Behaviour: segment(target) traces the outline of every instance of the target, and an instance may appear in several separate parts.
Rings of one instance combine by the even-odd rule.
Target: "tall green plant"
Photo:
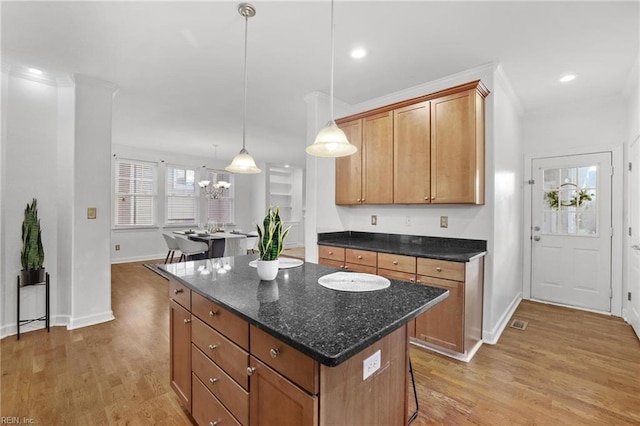
[[[23,270],[34,270],[43,268],[44,258],[44,251],[41,236],[40,222],[38,218],[37,201],[35,197],[30,206],[28,203],[24,212],[24,217],[22,225],[22,239],[21,262]]]
[[[281,253],[284,247],[284,241],[289,231],[290,227],[283,229],[283,224],[279,214],[279,208],[277,205],[274,209],[270,206],[268,212],[263,221],[263,227],[261,228],[259,224],[256,224],[259,240],[258,246],[260,259],[265,261],[277,259]]]

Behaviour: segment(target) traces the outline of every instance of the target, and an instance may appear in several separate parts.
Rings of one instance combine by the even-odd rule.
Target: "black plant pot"
[[[27,270],[21,270],[20,281],[20,286],[24,286],[37,284],[45,281],[45,268],[39,268],[41,269]]]

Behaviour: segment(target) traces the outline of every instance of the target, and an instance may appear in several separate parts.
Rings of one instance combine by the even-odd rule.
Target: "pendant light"
[[[232,173],[251,174],[260,173],[262,170],[257,167],[255,162],[246,149],[246,120],[247,98],[247,38],[248,18],[255,16],[256,12],[254,6],[248,3],[240,3],[238,6],[238,11],[245,19],[245,34],[244,57],[244,94],[243,117],[243,131],[242,138],[243,146],[239,154],[235,156],[230,165],[229,165],[224,169]]]
[[[351,155],[357,152],[357,147],[349,143],[345,134],[337,125],[334,119],[334,25],[333,21],[334,17],[334,4],[333,0],[331,2],[331,69],[330,92],[330,120],[324,128],[319,131],[314,142],[305,149],[307,153],[314,156],[325,157],[341,157]]]

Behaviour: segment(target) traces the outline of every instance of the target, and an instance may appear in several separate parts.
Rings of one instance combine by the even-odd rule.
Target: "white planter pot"
[[[279,260],[277,259],[269,261],[258,260],[257,261],[257,269],[258,275],[261,280],[268,281],[274,280],[277,276],[279,264]]]

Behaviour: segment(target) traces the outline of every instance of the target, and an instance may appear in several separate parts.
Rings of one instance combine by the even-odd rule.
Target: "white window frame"
[[[165,168],[165,194],[164,199],[165,223],[165,227],[184,227],[197,226],[200,214],[199,209],[200,200],[199,199],[200,191],[197,184],[198,171],[196,167],[183,165],[171,164],[167,164]],[[193,199],[193,221],[177,222],[170,222],[169,212],[170,200],[171,197]],[[194,180],[193,185],[193,189],[190,193],[186,192],[176,193],[175,187],[173,191],[169,188],[170,171],[172,169],[185,171],[185,179],[188,172],[193,172]]]
[[[156,162],[116,157],[114,163],[114,170],[112,182],[113,188],[112,192],[113,196],[112,219],[113,229],[153,228],[157,227],[157,210],[158,204],[157,200],[158,174],[158,163]],[[123,193],[119,192],[119,182],[122,178],[120,175],[120,166],[122,163],[145,167],[149,167],[152,175],[151,180],[150,191],[131,192]],[[150,223],[140,224],[142,223],[135,223],[135,218],[132,224],[119,224],[119,204],[123,197],[131,197],[135,199],[142,198],[151,198],[151,219]],[[134,179],[134,182],[143,182],[144,178]]]

